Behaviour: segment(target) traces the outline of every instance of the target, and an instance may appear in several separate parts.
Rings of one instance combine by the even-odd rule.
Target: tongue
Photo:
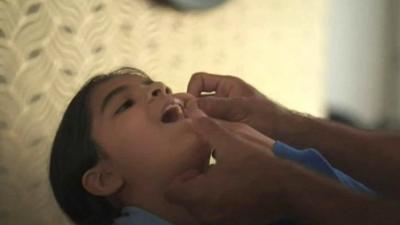
[[[171,123],[175,122],[179,120],[179,113],[177,109],[176,108],[172,108],[168,110],[163,114],[163,115],[161,119],[162,122],[165,123]]]

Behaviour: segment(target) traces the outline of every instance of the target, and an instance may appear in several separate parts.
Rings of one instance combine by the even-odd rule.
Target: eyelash
[[[116,110],[115,114],[119,114],[119,113],[123,112],[135,104],[136,103],[132,100],[131,99],[124,101],[124,103]]]

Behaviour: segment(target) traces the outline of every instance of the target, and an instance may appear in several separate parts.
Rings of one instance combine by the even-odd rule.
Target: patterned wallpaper
[[[61,115],[68,102],[81,85],[91,76],[125,65],[135,66],[149,73],[153,78],[162,80],[177,90],[183,91],[191,73],[201,70],[225,74],[239,75],[273,98],[296,109],[319,115],[324,113],[322,87],[325,53],[325,0],[232,0],[212,11],[183,13],[145,0],[0,0],[0,224],[31,225],[68,224],[54,202],[47,182],[47,171],[50,145]]]

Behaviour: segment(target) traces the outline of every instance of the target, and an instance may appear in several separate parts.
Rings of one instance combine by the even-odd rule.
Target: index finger
[[[217,95],[223,97],[221,96],[227,97],[229,94],[229,89],[227,84],[229,83],[231,78],[228,76],[210,74],[202,72],[198,73],[193,74],[189,82],[187,92],[197,97],[201,96],[202,91],[203,92],[211,92],[215,91]]]
[[[240,138],[237,133],[232,132],[229,128],[231,127],[226,124],[230,122],[225,122],[221,123],[221,122],[211,118],[207,117],[201,117],[193,120],[192,124],[194,131],[202,137],[204,141],[211,145],[214,149],[215,158],[218,163],[232,159],[232,157],[237,154],[233,154],[237,151],[234,149],[240,145]]]

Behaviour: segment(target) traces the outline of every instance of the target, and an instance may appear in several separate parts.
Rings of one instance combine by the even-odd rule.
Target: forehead
[[[99,107],[104,97],[110,92],[116,88],[122,85],[126,85],[134,87],[137,86],[141,85],[144,81],[149,79],[149,78],[137,75],[121,75],[119,76],[113,77],[108,80],[105,81],[100,83],[93,88],[89,96],[90,108],[94,109],[95,107]]]

